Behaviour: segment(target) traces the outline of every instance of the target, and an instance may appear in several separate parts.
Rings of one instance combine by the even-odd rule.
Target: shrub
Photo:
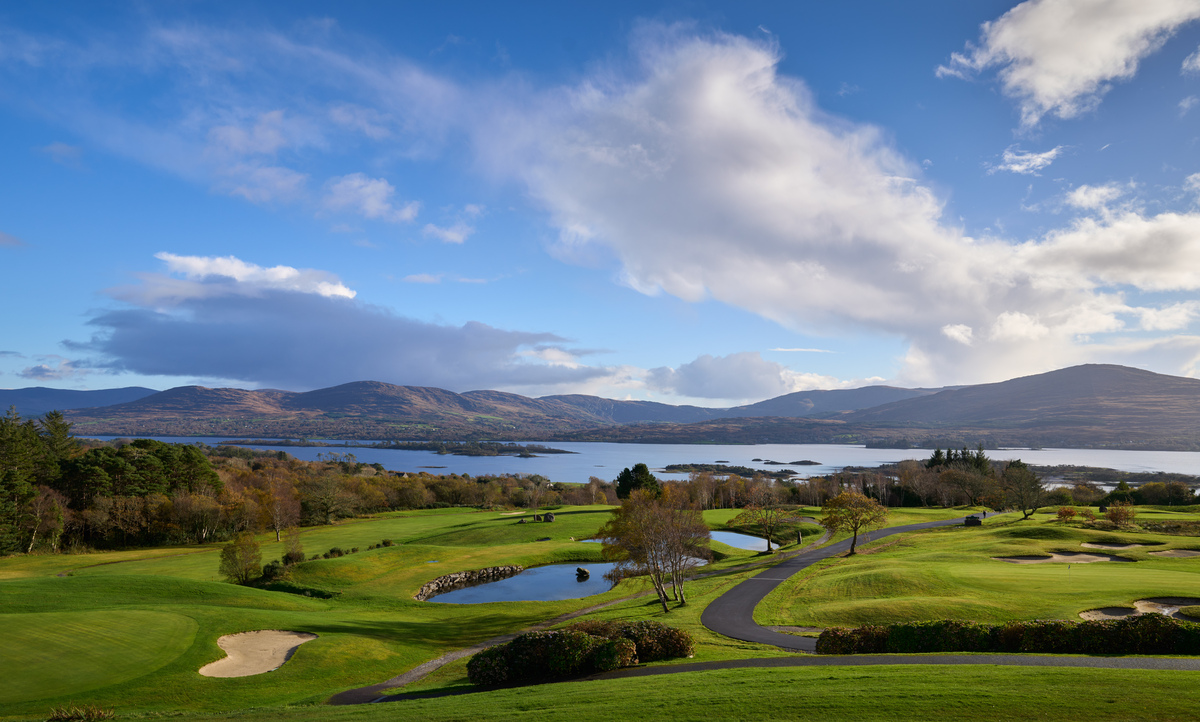
[[[483,686],[490,686],[503,684],[509,681],[508,666],[507,645],[498,645],[483,650],[472,656],[467,665],[468,677],[473,684]]]
[[[1131,524],[1136,515],[1136,511],[1132,503],[1125,501],[1117,501],[1110,505],[1106,513],[1106,518],[1110,521],[1118,526],[1125,526]]]
[[[978,652],[989,651],[993,646],[991,625],[953,620],[941,620],[891,625],[887,635],[886,652],[893,653],[937,652],[954,652],[961,651]]]
[[[115,718],[115,711],[92,705],[80,707],[72,705],[52,708],[46,722],[69,722],[80,721],[91,722],[95,720],[106,720]]]
[[[339,547],[334,547],[329,550],[325,556],[325,558],[339,558],[345,555],[347,553]]]
[[[628,639],[622,638],[605,638],[595,644],[591,653],[591,668],[596,672],[608,671],[624,667],[636,665],[639,661],[634,643]]]
[[[683,630],[670,627],[657,622],[646,620],[629,623],[620,623],[598,620],[589,620],[571,625],[568,629],[579,631],[595,636],[611,639],[622,638],[629,640],[635,645],[637,659],[642,663],[678,657],[691,657],[694,652],[694,644],[690,634]]]
[[[261,580],[265,582],[273,581],[282,577],[286,574],[286,569],[283,563],[278,560],[274,560],[263,566],[261,576]]]
[[[1063,506],[1058,509],[1057,515],[1057,519],[1062,522],[1067,522],[1072,520],[1076,515],[1076,510],[1069,506]]]
[[[1087,521],[1095,521],[1095,516],[1093,512],[1088,508],[1083,508],[1079,513],[1081,517]]]
[[[358,553],[359,551],[359,547],[353,547],[350,551],[350,553]]]
[[[383,539],[381,542],[381,546],[386,547],[390,547],[394,545],[394,544],[393,540],[389,539]]]
[[[827,629],[818,636],[816,648],[817,654],[877,654],[887,652],[888,627],[877,625],[866,625],[858,628],[848,628],[836,627]]]
[[[285,566],[290,566],[305,561],[305,556],[302,550],[289,550],[284,553],[282,561]]]

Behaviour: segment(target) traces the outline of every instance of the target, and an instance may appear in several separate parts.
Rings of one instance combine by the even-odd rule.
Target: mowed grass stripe
[[[58,612],[0,615],[5,651],[0,657],[0,704],[28,701],[84,692],[127,681],[159,669],[178,657],[192,645],[198,626],[190,617],[165,612],[128,610],[85,612]]]

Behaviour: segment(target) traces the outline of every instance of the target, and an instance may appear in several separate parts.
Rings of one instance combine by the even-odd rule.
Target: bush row
[[[958,652],[1152,655],[1167,654],[1200,655],[1200,623],[1185,622],[1159,614],[1144,614],[1120,619],[1077,622],[1054,620],[1037,620],[991,625],[950,620],[828,629],[819,636],[816,648],[817,654],[857,654]]]
[[[694,643],[687,632],[649,621],[626,623],[588,621],[578,623],[563,630],[526,633],[517,637],[511,642],[484,650],[473,656],[467,665],[468,677],[473,684],[485,686],[550,680],[596,673],[656,660],[692,655]]]

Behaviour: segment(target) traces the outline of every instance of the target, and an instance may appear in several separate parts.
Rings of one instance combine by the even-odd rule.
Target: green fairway
[[[625,719],[718,720],[912,720],[967,718],[994,720],[1193,720],[1200,697],[1192,672],[980,666],[875,666],[721,670],[636,679],[566,682],[446,697],[351,707],[317,706],[249,709],[226,715],[212,716],[186,714],[172,719],[187,720],[235,719],[244,722],[372,721],[402,719],[438,721],[488,719],[582,722]]]
[[[79,693],[132,679],[157,670],[180,655],[192,645],[197,625],[191,618],[182,615],[150,611],[115,610],[111,611],[34,613],[0,615],[5,653],[0,656],[0,705],[36,699],[54,693],[56,686]]]
[[[990,622],[1039,618],[1078,619],[1079,612],[1104,606],[1129,606],[1137,599],[1159,596],[1200,596],[1200,559],[1155,558],[1149,551],[1200,546],[1194,539],[1161,535],[1100,532],[1055,524],[1040,516],[1025,522],[998,520],[981,528],[951,527],[877,542],[853,557],[824,561],[781,585],[757,607],[755,617],[759,624],[820,626],[882,623],[949,618]],[[993,559],[1000,556],[1045,555],[1054,552],[1106,552],[1082,547],[1083,542],[1136,543],[1147,546],[1110,552],[1133,562],[1013,564]]]

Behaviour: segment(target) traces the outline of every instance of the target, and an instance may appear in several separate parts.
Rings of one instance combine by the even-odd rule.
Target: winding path
[[[722,635],[745,641],[771,645],[794,651],[815,652],[816,639],[777,632],[758,625],[753,618],[754,609],[765,596],[790,577],[817,562],[848,551],[852,541],[848,539],[825,547],[798,554],[738,584],[708,605],[701,616],[701,622],[709,629]],[[960,518],[885,528],[872,533],[873,540],[894,534],[946,526],[959,525],[964,522]]]

